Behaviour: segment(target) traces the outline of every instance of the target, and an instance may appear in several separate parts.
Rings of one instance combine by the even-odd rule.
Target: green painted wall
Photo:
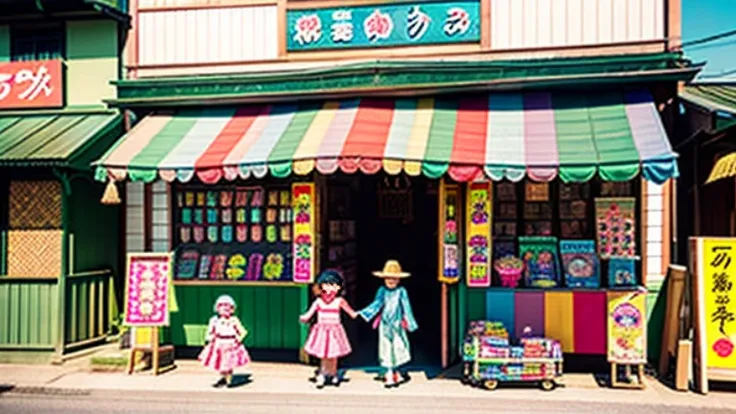
[[[57,337],[57,313],[58,293],[56,280],[44,280],[40,281],[28,280],[15,280],[7,278],[0,278],[0,318],[3,322],[0,326],[0,349],[42,349],[53,350]]]
[[[114,275],[119,275],[118,267],[120,250],[119,242],[121,238],[120,229],[121,205],[104,205],[99,202],[105,188],[105,183],[93,182],[91,174],[82,177],[76,176],[71,183],[72,192],[69,201],[69,216],[68,229],[73,236],[73,273],[85,272],[106,269],[112,269]]]
[[[666,284],[663,279],[662,281],[648,282],[648,290],[646,302],[648,323],[647,326],[647,356],[650,363],[656,363],[659,359],[661,345],[666,311],[666,301],[667,299]]]
[[[67,278],[67,285],[66,292],[67,298],[66,303],[65,344],[72,344],[103,337],[108,333],[110,318],[109,312],[110,288],[110,282],[109,273],[97,276],[75,277]]]
[[[67,21],[66,26],[67,35],[66,42],[66,58],[67,72],[66,93],[68,106],[104,106],[102,99],[116,98],[116,89],[109,83],[118,78],[119,68],[118,31],[116,22],[108,20],[83,20],[81,21]]]
[[[10,61],[11,46],[10,37],[10,31],[9,26],[5,25],[0,25],[0,62]]]
[[[238,306],[236,313],[249,333],[245,341],[247,347],[263,349],[298,349],[302,346],[301,327],[297,317],[304,311],[301,297],[304,287],[259,287],[237,286],[174,286],[177,311],[171,313],[170,328],[166,335],[173,344],[179,346],[203,346],[207,324],[213,314],[213,303],[220,294],[227,294],[233,297]]]

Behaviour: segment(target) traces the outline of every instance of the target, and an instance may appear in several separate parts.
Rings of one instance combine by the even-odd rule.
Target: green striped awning
[[[154,114],[144,119],[98,162],[97,179],[125,179],[149,182],[159,178],[187,182],[195,175],[205,183],[270,174],[279,177],[307,174],[315,170],[326,175],[337,170],[373,174],[382,169],[390,174],[406,173],[436,178],[446,174],[458,181],[469,181],[485,176],[493,180],[520,180],[526,176],[536,181],[550,181],[558,176],[564,181],[575,182],[586,181],[598,174],[605,180],[630,180],[641,171],[647,179],[660,183],[678,174],[676,159],[649,92],[640,91],[627,93],[499,93],[464,96],[460,98],[363,99],[257,106],[210,108],[180,111],[174,114]]]
[[[122,126],[122,118],[118,113],[104,112],[94,113],[66,113],[10,116],[0,116],[0,166],[18,166],[47,165],[89,168],[89,155],[85,157],[87,151],[114,128]],[[97,152],[93,157],[98,157],[101,152]]]

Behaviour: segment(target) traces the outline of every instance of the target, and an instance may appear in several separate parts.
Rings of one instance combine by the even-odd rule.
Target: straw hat
[[[385,264],[382,271],[377,271],[373,272],[374,276],[385,278],[405,278],[410,276],[410,273],[406,272],[403,272],[401,266],[399,262],[395,260],[388,260]]]

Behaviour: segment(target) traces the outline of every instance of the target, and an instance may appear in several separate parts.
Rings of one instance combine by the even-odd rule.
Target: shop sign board
[[[691,242],[691,272],[693,277],[696,337],[696,350],[695,354],[696,370],[696,382],[701,391],[707,392],[707,380],[736,381],[736,290],[733,285],[736,280],[736,238],[693,238]]]
[[[58,108],[64,105],[62,60],[48,60],[46,61],[32,61],[4,62],[0,63],[0,110],[13,109],[42,108]]]
[[[456,0],[451,1],[406,3],[390,5],[380,4],[350,7],[341,7],[310,9],[293,9],[287,11],[287,51],[302,51],[336,49],[417,46],[468,43],[480,42],[480,0]]]
[[[646,293],[638,291],[620,292],[611,291],[608,295],[608,343],[607,350],[609,362],[619,364],[646,364],[646,314],[645,310],[646,302]]]
[[[130,253],[127,257],[125,299],[125,317],[124,321],[127,326],[140,327],[160,327],[169,325],[169,306],[172,265],[172,255],[168,253]]]
[[[467,250],[467,286],[472,287],[487,287],[491,285],[491,236],[491,222],[492,218],[491,201],[491,182],[475,182],[470,184],[467,194],[466,216],[467,220],[467,238],[466,242]]]
[[[315,212],[316,192],[314,183],[296,183],[292,185],[292,195],[294,223],[293,260],[293,281],[299,283],[311,283],[314,281],[316,264],[315,259],[315,244],[316,222]]]

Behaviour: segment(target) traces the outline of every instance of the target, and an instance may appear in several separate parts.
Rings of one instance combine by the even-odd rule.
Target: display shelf
[[[559,358],[493,358],[478,358],[474,360],[481,364],[519,364],[542,363],[560,363],[564,361]]]
[[[270,287],[296,287],[304,285],[302,284],[293,282],[275,281],[271,282],[267,281],[249,281],[227,280],[175,280],[172,282],[174,286],[233,286],[256,287],[261,287],[265,286]]]

